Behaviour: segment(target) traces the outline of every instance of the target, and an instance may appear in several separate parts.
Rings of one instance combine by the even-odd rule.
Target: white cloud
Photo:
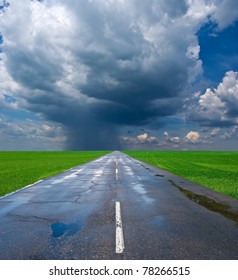
[[[0,144],[1,148],[5,147],[9,149],[15,150],[20,149],[25,146],[25,149],[50,149],[55,150],[64,148],[64,143],[66,140],[65,132],[63,130],[61,126],[50,123],[46,123],[42,121],[33,121],[28,119],[19,121],[17,121],[0,116],[0,128],[1,132],[0,137]],[[3,143],[7,141],[7,143]]]
[[[211,130],[210,135],[212,137],[216,136],[220,131],[220,130],[219,126],[218,128],[215,128]]]
[[[146,133],[140,135],[138,135],[137,138],[139,141],[146,141],[148,138],[148,134]]]
[[[238,72],[230,71],[228,71],[223,79],[223,80],[219,85],[214,91],[221,100],[227,104],[227,105],[232,107],[232,105],[236,106],[236,109],[238,109]]]
[[[179,143],[180,142],[180,138],[177,136],[175,137],[173,137],[169,138],[169,141],[173,143]]]
[[[204,94],[200,95],[198,107],[191,107],[191,119],[199,121],[209,126],[217,126],[215,127],[223,126],[223,124],[230,125],[234,125],[238,123],[238,72],[228,71],[225,75],[221,83],[215,89],[207,88]]]
[[[190,19],[191,18],[196,22],[200,23],[205,20],[209,17],[211,18],[209,19],[216,21],[218,24],[220,30],[224,29],[230,25],[235,21],[236,21],[238,17],[237,0],[188,0],[189,8],[187,15]]]
[[[238,16],[237,0],[224,0],[220,1],[215,1],[219,3],[219,5],[217,5],[216,9],[214,12],[213,18],[217,21],[220,29],[224,29],[237,20]]]
[[[203,117],[207,116],[210,119],[215,119],[220,120],[222,117],[223,112],[224,114],[225,109],[225,105],[219,97],[212,89],[208,88],[204,94],[200,96],[199,105],[203,113]]]
[[[193,144],[196,144],[200,142],[200,133],[198,132],[190,131],[185,137],[185,139],[184,137],[185,142]]]
[[[151,137],[146,133],[139,135],[136,137],[139,143],[144,143],[142,144],[146,143],[150,143],[149,144],[153,143],[157,143],[158,141],[156,137],[152,136]]]
[[[166,138],[165,143],[168,144],[172,143],[177,144],[180,142],[180,137],[176,136],[170,137],[170,133],[166,131],[163,133]]]
[[[208,17],[214,13],[217,7],[215,1],[203,0],[187,0],[189,7],[189,9],[186,16],[186,19],[193,22],[193,24],[194,28],[195,28],[206,21]]]
[[[2,55],[2,57],[0,57],[0,108],[17,109],[18,107],[18,101],[16,98],[17,94],[21,89],[20,85],[16,82],[13,79],[9,74],[7,70],[4,62],[6,59],[5,55]]]
[[[146,133],[138,135],[135,137],[121,137],[121,141],[126,144],[128,144],[134,146],[142,145],[146,144],[153,145],[158,145],[159,143],[158,139],[156,137],[152,136],[150,136]]]
[[[197,45],[192,45],[188,46],[186,55],[190,58],[193,59],[197,60],[199,57],[200,50],[200,46],[196,44]]]

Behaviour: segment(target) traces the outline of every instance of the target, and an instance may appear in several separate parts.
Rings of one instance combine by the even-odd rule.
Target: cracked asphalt
[[[23,259],[27,260],[34,259],[99,259],[222,259],[238,259],[238,201],[188,181],[177,176],[134,159],[120,152],[114,152],[92,162],[73,168],[63,173],[46,179],[22,190],[0,199],[0,259]],[[122,253],[116,253],[115,202],[120,202],[121,218],[125,248]]]

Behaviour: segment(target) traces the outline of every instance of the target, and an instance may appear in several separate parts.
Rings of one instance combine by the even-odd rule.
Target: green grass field
[[[238,199],[238,152],[192,151],[124,151],[129,155],[140,160],[161,168],[192,181]]]
[[[0,196],[14,191],[27,185],[35,182],[39,180],[64,171],[70,168],[78,165],[83,164],[103,155],[109,153],[105,151],[82,151],[75,152],[71,151],[63,152],[0,152]]]
[[[153,165],[169,171],[175,174],[210,188],[238,199],[238,152],[210,152],[204,151],[200,152],[186,151],[125,151],[128,155]],[[108,153],[107,151],[85,151],[81,152],[66,151],[62,152],[0,152],[0,196],[11,192],[42,179],[64,171],[74,166],[82,164]]]

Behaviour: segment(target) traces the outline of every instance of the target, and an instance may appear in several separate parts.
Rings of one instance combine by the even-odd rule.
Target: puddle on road
[[[151,221],[151,223],[157,226],[163,226],[165,222],[165,217],[161,215],[157,215],[159,216],[155,216]]]
[[[179,186],[174,182],[171,180],[167,180],[172,183],[172,185],[179,189],[179,191],[192,201],[206,208],[211,211],[216,212],[233,221],[237,223],[238,225],[238,214],[234,213],[230,211],[230,206],[225,204],[220,203],[214,200],[202,195],[197,194],[191,191],[185,189]]]
[[[51,224],[52,236],[58,238],[56,237],[61,237],[62,235],[69,236],[76,234],[77,232],[81,230],[82,226],[82,223],[78,223],[66,224],[58,222],[56,223]]]

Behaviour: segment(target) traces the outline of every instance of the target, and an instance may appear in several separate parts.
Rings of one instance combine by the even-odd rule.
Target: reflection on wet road
[[[192,183],[170,173],[148,165],[119,152],[114,152],[91,162],[71,169],[61,174],[49,178],[13,194],[0,199],[0,259],[238,259],[238,253],[236,249],[238,245],[238,201],[224,196]]]

